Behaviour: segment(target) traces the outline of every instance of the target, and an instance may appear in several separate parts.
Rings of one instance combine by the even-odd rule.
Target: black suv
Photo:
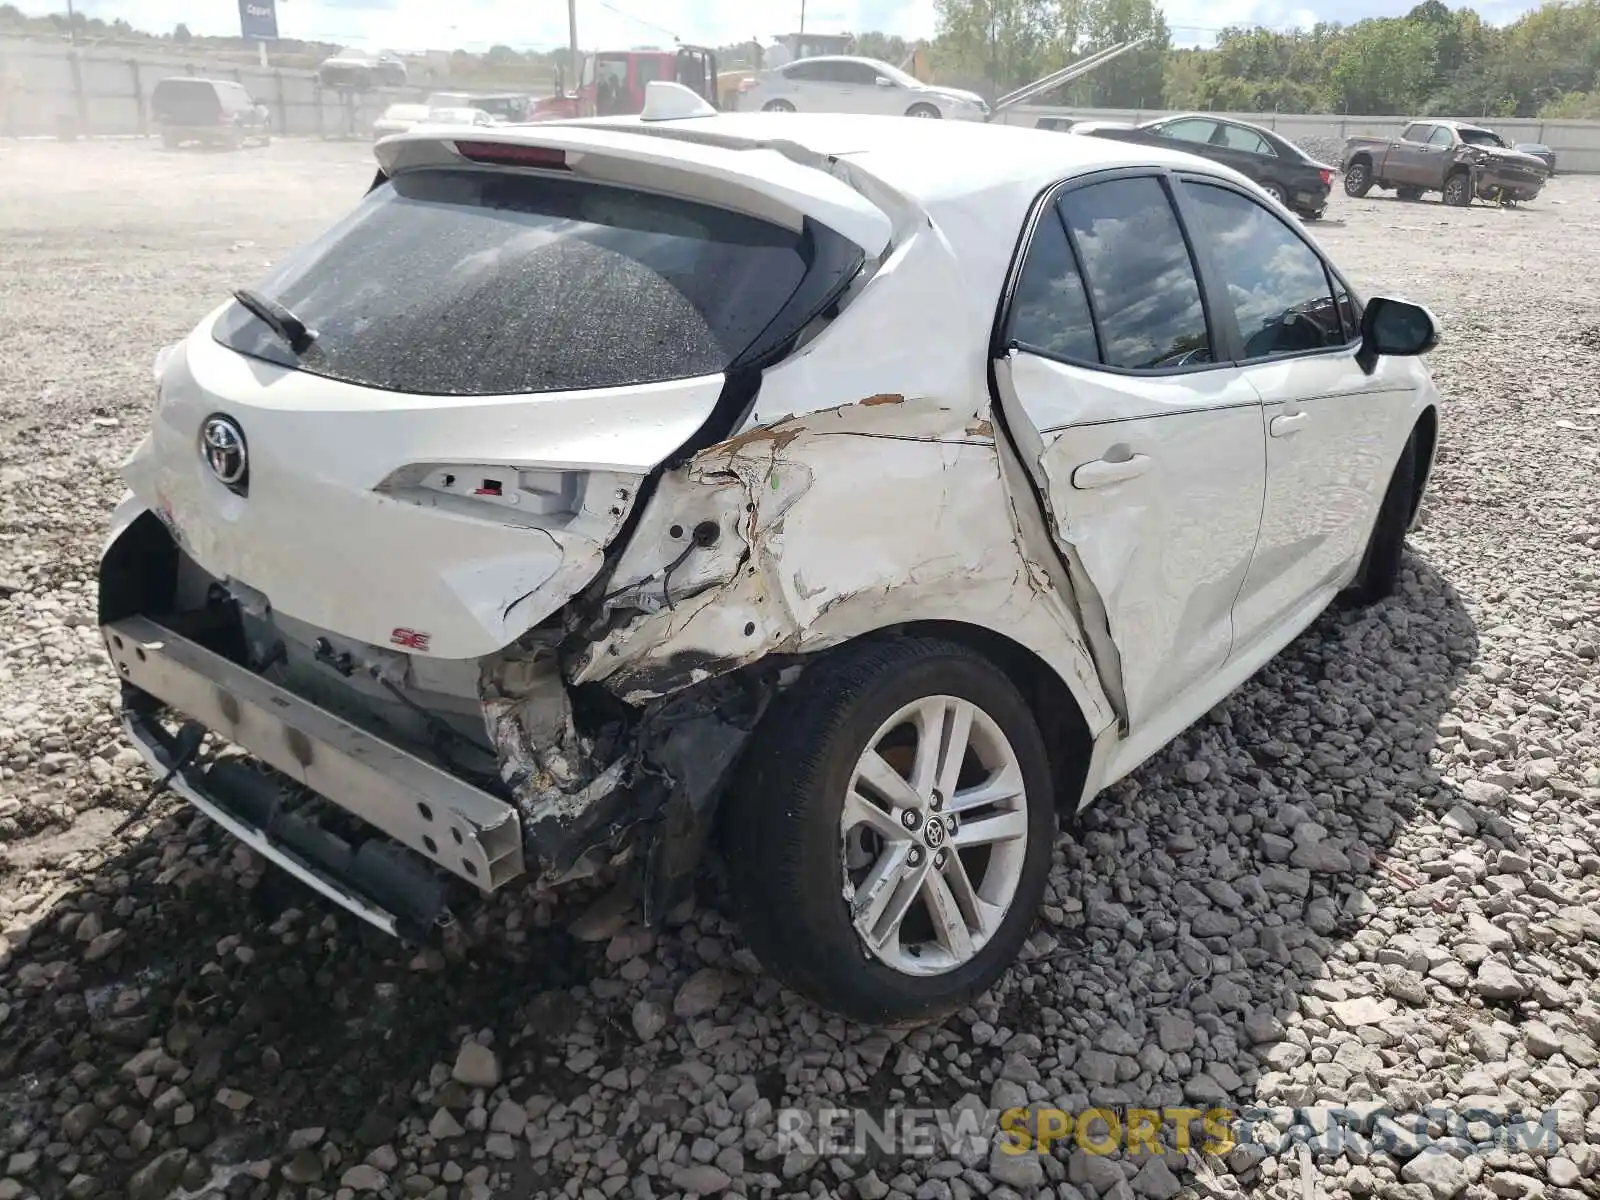
[[[231,81],[186,77],[171,77],[159,81],[152,92],[150,102],[152,120],[167,148],[176,148],[186,140],[238,149],[247,141],[255,140],[264,145],[270,141],[270,113],[266,107],[256,103],[241,84]]]

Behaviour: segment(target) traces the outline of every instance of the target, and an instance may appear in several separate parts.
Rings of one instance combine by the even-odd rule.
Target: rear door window
[[[1258,133],[1243,127],[1229,124],[1220,124],[1217,143],[1231,150],[1240,151],[1266,156],[1275,156],[1275,152]]]
[[[1158,131],[1161,136],[1177,140],[1209,144],[1217,131],[1217,123],[1212,120],[1191,118],[1172,121],[1159,127]]]
[[[712,206],[568,179],[460,169],[408,172],[374,189],[345,220],[289,260],[254,291],[287,307],[318,337],[299,358],[261,320],[236,303],[224,312],[213,333],[217,341],[245,354],[352,384],[414,394],[494,395],[618,387],[721,373],[760,338],[801,285],[814,249],[810,235]]]
[[[1012,302],[1007,338],[1023,347],[1071,361],[1099,364],[1101,358],[1084,285],[1057,206],[1053,205],[1042,213],[1021,269]]]
[[[800,82],[810,82],[819,81],[824,78],[823,69],[824,64],[820,64],[813,62],[801,62],[783,69],[780,73],[785,79]]]
[[[1209,361],[1211,341],[1197,277],[1181,227],[1164,187],[1156,178],[1147,176],[1112,180],[1068,190],[1059,201],[1060,212],[1079,255],[1098,327],[1104,362],[1108,366],[1133,370],[1163,369]]]

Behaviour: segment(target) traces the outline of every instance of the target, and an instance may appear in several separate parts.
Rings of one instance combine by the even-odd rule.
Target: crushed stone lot
[[[1313,231],[1364,292],[1387,291],[1430,304],[1446,332],[1431,361],[1445,402],[1439,460],[1400,596],[1364,613],[1335,610],[1060,838],[1047,906],[1022,960],[981,1003],[935,1028],[884,1033],[823,1016],[759,973],[707,880],[700,902],[653,935],[598,890],[505,897],[443,951],[404,948],[278,878],[203,819],[167,797],[122,837],[112,835],[153,782],[118,730],[115,683],[95,629],[95,565],[124,457],[142,435],[153,402],[152,355],[358,201],[374,171],[365,145],[284,143],[240,153],[169,152],[135,140],[76,144],[0,142],[0,1056],[0,1197],[653,1197],[741,1194],[918,1199],[1234,1197],[1566,1200],[1600,1195],[1600,264],[1600,178],[1558,177],[1535,203],[1515,211],[1342,196]],[[979,1142],[831,1145],[782,1111],[1012,1108],[1270,1109],[1234,1147],[1162,1134],[1166,1152],[1091,1154],[1098,1127],[1024,1155]],[[1349,1110],[1347,1135],[1292,1115],[1315,1105]],[[1541,1136],[1504,1132],[1523,1113]]]

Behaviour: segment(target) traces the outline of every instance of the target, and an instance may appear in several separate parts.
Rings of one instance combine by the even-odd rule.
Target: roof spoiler
[[[492,161],[483,150],[503,145],[507,168],[537,170],[526,152],[543,150],[558,158],[563,174],[626,186],[639,186],[738,209],[798,230],[808,216],[860,246],[869,259],[879,257],[890,243],[893,227],[890,216],[853,187],[826,170],[803,164],[770,147],[716,145],[685,138],[664,138],[647,126],[553,124],[515,127],[474,127],[470,130],[418,129],[385,138],[374,147],[381,174],[391,178],[405,171]],[[468,143],[473,152],[469,160],[457,143]],[[669,96],[668,111],[678,103]]]

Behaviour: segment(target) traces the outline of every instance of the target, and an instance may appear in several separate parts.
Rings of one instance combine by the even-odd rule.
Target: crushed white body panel
[[[639,481],[707,419],[724,384],[720,376],[593,393],[482,397],[392,395],[245,359],[214,343],[208,331],[214,313],[170,360],[151,434],[124,465],[124,475],[140,501],[178,529],[184,549],[212,576],[243,581],[301,620],[377,645],[391,644],[396,628],[426,633],[428,644],[409,648],[447,658],[473,658],[502,648],[568,600],[599,571],[603,548],[630,511]],[[196,446],[196,425],[224,404],[246,430],[255,481],[249,498],[234,497],[209,471]],[[498,498],[473,495],[486,478],[501,485]],[[606,405],[607,421],[594,420],[596,404]]]
[[[1216,703],[1355,580],[1400,450],[1433,420],[1438,400],[1414,350],[1368,355],[1369,329],[1322,353],[1247,362],[1240,330],[1212,317],[1205,330],[1223,356],[1201,368],[1112,369],[1008,340],[1010,298],[1047,194],[1120,168],[1252,193],[1241,175],[1176,151],[1006,127],[884,118],[679,112],[664,91],[655,116],[399,135],[379,144],[380,186],[443,176],[478,198],[491,223],[526,210],[553,220],[454,263],[423,282],[493,273],[503,256],[558,242],[565,221],[602,257],[658,235],[738,247],[760,244],[805,265],[767,310],[731,312],[706,339],[726,360],[718,371],[625,386],[478,395],[412,394],[318,375],[308,321],[239,303],[304,361],[213,338],[221,308],[164,358],[154,430],[124,467],[133,493],[118,510],[102,573],[102,627],[148,615],[247,675],[304,698],[501,803],[519,819],[529,871],[548,884],[606,856],[638,862],[654,904],[691,872],[726,777],[772,698],[804,678],[820,653],[875,635],[926,634],[1003,658],[1030,702],[1071,710],[1059,765],[1084,804]],[[182,708],[157,672],[125,697],[144,735],[157,740],[161,705]],[[607,336],[646,349],[667,339],[647,313]],[[686,285],[665,304],[706,316],[717,300]],[[696,219],[629,216],[667,202],[702,206]],[[675,242],[643,274],[664,280],[687,253]],[[287,855],[342,895],[335,868]],[[732,217],[748,223],[721,241],[697,232]],[[362,295],[339,335],[364,337]],[[568,298],[584,317],[607,297]],[[732,287],[740,274],[698,273]],[[743,263],[745,282],[772,274]]]

